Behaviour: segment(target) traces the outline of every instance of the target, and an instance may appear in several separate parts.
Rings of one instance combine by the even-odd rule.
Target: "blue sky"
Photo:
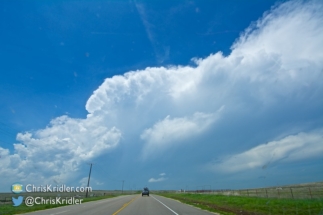
[[[215,189],[260,187],[317,181],[323,181],[322,165],[323,153],[322,83],[323,67],[323,4],[318,1],[153,1],[2,1],[1,8],[0,57],[1,61],[0,152],[0,173],[5,176],[0,179],[0,191],[8,191],[12,182],[20,181],[24,183],[47,184],[63,183],[75,186],[86,182],[89,167],[88,163],[94,163],[91,184],[96,189],[119,189],[123,179],[127,190],[147,186],[153,189],[195,189],[199,186],[208,185]]]

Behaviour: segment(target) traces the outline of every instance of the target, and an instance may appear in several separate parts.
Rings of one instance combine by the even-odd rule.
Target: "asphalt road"
[[[25,214],[32,215],[72,215],[76,214],[81,215],[87,215],[91,214],[96,215],[149,215],[185,215],[210,215],[215,213],[208,212],[185,204],[184,204],[177,201],[156,195],[145,196],[137,195],[127,195],[103,200],[84,203],[77,205],[66,206],[62,207],[29,213]]]

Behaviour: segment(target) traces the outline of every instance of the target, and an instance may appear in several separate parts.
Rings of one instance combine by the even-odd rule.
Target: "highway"
[[[127,195],[103,200],[84,203],[77,205],[73,205],[60,207],[46,210],[27,213],[25,214],[32,215],[72,215],[76,214],[81,215],[87,215],[89,214],[98,215],[151,215],[195,215],[210,215],[215,213],[208,212],[179,202],[175,200],[170,199],[156,195],[145,196],[137,195]]]

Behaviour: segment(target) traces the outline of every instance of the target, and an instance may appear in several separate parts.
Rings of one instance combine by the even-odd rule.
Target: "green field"
[[[274,215],[314,215],[323,214],[323,199],[273,199],[253,197],[237,196],[212,195],[208,194],[196,194],[174,193],[159,193],[159,195],[178,200],[185,203],[207,210],[227,215],[232,214],[238,214],[245,215],[249,214],[256,215],[265,215],[269,214]]]

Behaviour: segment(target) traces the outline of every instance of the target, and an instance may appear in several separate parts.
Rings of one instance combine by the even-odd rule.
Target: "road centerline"
[[[132,199],[128,202],[124,204],[123,205],[120,209],[113,213],[112,215],[116,215],[125,208],[137,198],[138,198],[138,196]]]
[[[166,205],[164,203],[152,196],[150,196],[156,200],[168,209],[176,215],[179,215],[177,213]]]

